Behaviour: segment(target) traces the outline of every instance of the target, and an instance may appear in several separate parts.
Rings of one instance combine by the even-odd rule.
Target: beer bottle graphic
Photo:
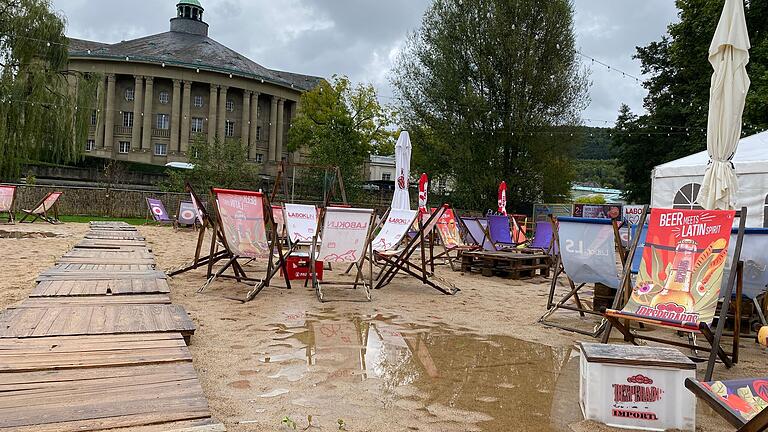
[[[692,273],[695,261],[694,257],[697,250],[697,244],[694,240],[688,239],[683,239],[676,246],[672,269],[665,282],[664,288],[651,300],[651,307],[655,308],[656,306],[671,303],[684,307],[686,312],[690,312],[693,308],[694,303],[694,299],[690,292]]]

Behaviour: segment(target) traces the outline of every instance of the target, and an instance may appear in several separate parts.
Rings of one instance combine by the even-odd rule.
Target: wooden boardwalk
[[[135,228],[121,223],[91,223],[91,229],[82,242],[58,260],[54,267],[43,272],[29,298],[0,313],[0,430],[29,431],[82,431],[150,426],[166,430],[205,432],[224,431],[223,425],[211,418],[206,400],[192,364],[192,358],[187,345],[196,327],[182,307],[171,304],[165,274],[155,269],[154,257]]]

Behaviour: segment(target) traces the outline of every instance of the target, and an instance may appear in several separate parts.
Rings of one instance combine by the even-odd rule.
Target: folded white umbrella
[[[745,68],[749,60],[749,42],[742,0],[726,0],[723,11],[709,50],[709,60],[714,70],[711,81],[707,136],[707,148],[710,159],[697,200],[700,205],[707,209],[725,209],[734,208],[738,186],[736,174],[731,160],[736,151],[741,134],[742,117],[746,95],[750,85],[750,81]]]
[[[395,189],[391,209],[410,210],[409,186],[410,170],[410,163],[412,147],[408,131],[402,131],[399,137],[395,147],[396,164],[395,183]]]

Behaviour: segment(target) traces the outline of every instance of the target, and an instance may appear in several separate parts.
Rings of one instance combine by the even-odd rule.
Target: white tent
[[[738,181],[738,191],[735,208],[748,207],[747,227],[768,227],[768,214],[765,209],[768,204],[768,131],[740,139],[733,161]],[[696,199],[709,158],[707,150],[654,167],[652,174],[652,196],[651,203],[652,207],[673,208],[694,208]]]

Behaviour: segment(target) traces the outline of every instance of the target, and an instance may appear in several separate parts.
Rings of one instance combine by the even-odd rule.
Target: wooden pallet
[[[508,252],[497,252],[475,251],[473,252],[466,252],[462,254],[462,271],[467,272],[480,272],[483,276],[490,277],[495,275],[504,276],[514,279],[530,278],[536,276],[548,277],[551,265],[551,260],[549,256],[545,254],[539,254]]]
[[[81,296],[143,294],[168,294],[170,290],[167,280],[154,277],[147,278],[136,278],[89,280],[44,280],[38,283],[29,296],[33,298],[38,297]]]
[[[30,298],[8,308],[18,308],[43,307],[48,308],[60,306],[64,307],[81,306],[129,305],[140,305],[171,304],[170,297],[166,294],[134,294],[130,295],[103,295],[81,296],[37,297]]]

